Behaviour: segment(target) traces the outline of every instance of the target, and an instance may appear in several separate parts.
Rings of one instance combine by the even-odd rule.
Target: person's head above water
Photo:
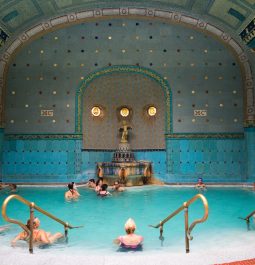
[[[115,181],[113,186],[115,187],[113,188],[119,188],[120,186],[120,185],[119,181]]]
[[[108,187],[108,185],[106,184],[102,184],[101,189],[102,191],[106,191]]]
[[[73,184],[71,183],[68,184],[68,189],[71,190],[73,190]]]
[[[35,229],[39,227],[40,226],[40,222],[39,218],[35,217],[33,221],[33,229]],[[27,222],[26,226],[30,229],[30,219],[28,219]]]
[[[129,234],[134,233],[135,229],[136,229],[136,225],[133,219],[131,218],[129,218],[126,222],[124,228],[125,226],[126,233]]]
[[[202,183],[203,182],[203,178],[201,177],[199,177],[198,180],[199,183]]]

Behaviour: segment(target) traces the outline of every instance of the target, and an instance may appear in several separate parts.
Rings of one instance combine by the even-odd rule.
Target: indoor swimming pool
[[[76,201],[65,201],[64,196],[65,188],[55,187],[40,188],[36,187],[23,187],[19,189],[17,194],[35,203],[40,207],[74,226],[85,226],[81,228],[69,230],[68,237],[68,243],[58,243],[44,249],[35,247],[34,253],[76,253],[76,255],[114,255],[118,253],[118,247],[113,244],[113,240],[120,235],[125,234],[124,225],[127,219],[131,216],[135,221],[137,226],[136,233],[144,236],[143,254],[174,254],[178,253],[188,255],[199,253],[203,251],[215,251],[225,249],[234,249],[245,243],[250,245],[254,244],[254,238],[255,234],[253,222],[251,218],[251,230],[247,231],[246,223],[238,217],[244,217],[254,210],[255,200],[255,192],[246,188],[221,188],[210,187],[203,194],[208,201],[209,209],[209,215],[207,221],[196,226],[191,234],[195,237],[190,243],[190,254],[185,254],[184,225],[184,215],[183,211],[164,225],[164,241],[159,241],[159,230],[148,226],[157,224],[175,210],[198,193],[196,189],[189,187],[174,187],[166,186],[160,187],[148,186],[131,188],[123,192],[115,193],[108,197],[98,197],[94,191],[83,187],[78,188],[82,196]],[[25,223],[29,216],[29,208],[18,201],[13,200],[8,204],[7,213],[9,217],[21,220]],[[41,219],[41,228],[52,232],[63,231],[63,226],[36,211],[35,216]],[[195,220],[202,217],[204,213],[204,208],[201,200],[196,200],[189,208],[189,225]],[[0,243],[6,250],[11,249],[10,241],[21,229],[16,225],[12,224],[10,230],[4,234],[0,235]],[[28,254],[28,246],[26,242],[20,241],[13,252]],[[1,206],[3,201],[9,194],[1,190]],[[1,217],[1,225],[7,224]]]

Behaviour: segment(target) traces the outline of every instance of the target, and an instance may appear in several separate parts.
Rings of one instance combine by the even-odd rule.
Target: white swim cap
[[[125,226],[125,230],[130,229],[136,229],[136,225],[133,219],[131,218],[130,218],[126,221]]]

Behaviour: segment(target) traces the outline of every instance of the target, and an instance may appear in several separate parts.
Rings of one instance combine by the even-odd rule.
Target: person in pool
[[[121,192],[125,190],[125,188],[121,186],[122,185],[118,182],[120,181],[115,181],[113,186],[112,187],[112,191],[114,191]]]
[[[195,188],[200,189],[206,189],[206,186],[203,182],[203,178],[199,177],[198,180],[197,185],[196,183]]]
[[[86,184],[87,187],[93,189],[97,188],[96,187],[95,179],[89,179],[89,180]]]
[[[64,235],[58,232],[53,235],[52,234],[41,229],[39,229],[40,223],[40,222],[39,218],[34,218],[33,225],[33,241],[34,243],[38,243],[39,245],[44,244],[51,244],[55,242],[59,239],[64,237]],[[29,240],[29,236],[28,232],[24,230],[20,233],[11,241],[11,245],[14,246],[15,246],[17,241],[20,240],[25,240],[25,241]],[[29,230],[31,230],[30,227],[30,219],[28,219],[26,225]]]
[[[9,184],[10,191],[8,192],[13,193],[17,192],[17,185],[13,183],[11,184]]]
[[[101,189],[98,193],[98,196],[104,197],[110,195],[111,195],[111,193],[107,191],[108,185],[106,184],[102,184]]]
[[[74,189],[73,184],[71,183],[68,184],[68,189],[69,189],[65,194],[65,198],[68,199],[75,199],[79,198],[80,195],[78,191]]]
[[[95,192],[99,193],[101,191],[103,183],[103,178],[100,178],[96,181]]]
[[[116,240],[115,238],[114,243],[118,244],[121,248],[128,249],[133,249],[133,250],[137,249],[141,249],[143,240],[143,238],[141,235],[137,235],[134,233],[136,228],[136,225],[133,219],[131,218],[129,218],[126,222],[124,227],[126,232],[126,235],[123,236],[119,236]]]

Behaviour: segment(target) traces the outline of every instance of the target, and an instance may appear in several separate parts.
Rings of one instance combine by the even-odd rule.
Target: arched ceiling
[[[122,1],[110,0],[106,1],[84,0],[51,0],[47,1],[43,0],[13,0],[9,1],[5,0],[0,0],[0,37],[2,37],[2,43],[0,43],[0,50],[8,39],[20,33],[24,30],[31,27],[36,23],[54,16],[63,14],[75,11],[93,8],[112,7],[134,6],[149,7],[161,9],[171,9],[202,18],[213,23],[228,32],[237,36],[240,34],[240,33],[255,16],[255,0],[150,0]]]

